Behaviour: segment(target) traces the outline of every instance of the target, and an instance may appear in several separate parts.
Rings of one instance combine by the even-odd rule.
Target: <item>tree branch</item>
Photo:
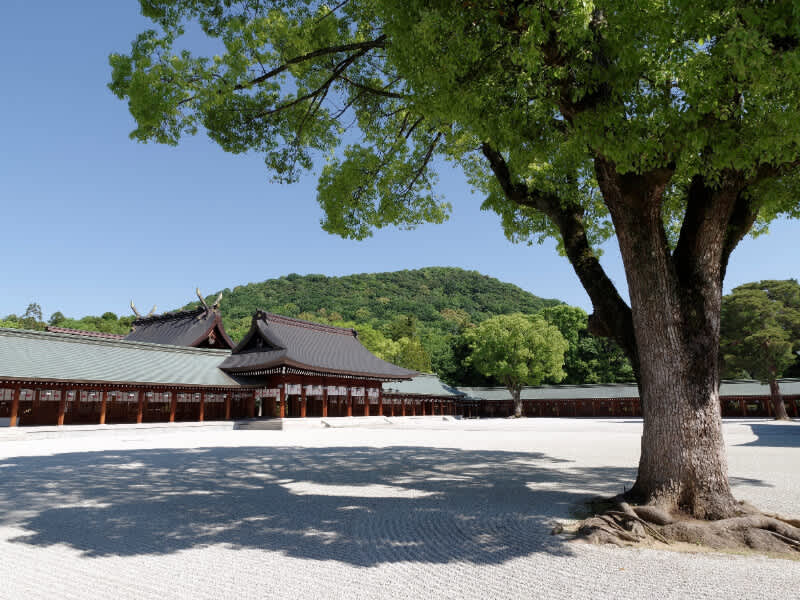
[[[738,244],[752,228],[758,216],[759,207],[757,201],[748,194],[746,188],[741,190],[737,196],[727,227],[721,255],[721,277],[724,279],[729,259],[731,254]],[[762,165],[757,171],[753,179],[747,183],[749,187],[769,178],[781,177],[800,166],[800,160],[794,160],[778,166],[768,165]]]
[[[237,91],[250,88],[252,86],[265,81],[287,70],[290,66],[304,62],[323,56],[345,52],[358,51],[357,54],[362,56],[367,51],[374,48],[381,48],[385,47],[386,35],[384,34],[374,40],[321,48],[308,53],[288,60],[281,65],[276,67],[260,76],[252,79],[247,82],[234,86],[233,90]]]
[[[592,301],[594,312],[589,319],[589,329],[591,334],[614,339],[626,353],[638,377],[638,355],[633,326],[631,311],[604,270],[589,244],[583,220],[583,209],[575,204],[563,204],[557,196],[532,190],[525,184],[514,179],[503,156],[488,143],[483,143],[481,149],[506,197],[516,204],[541,211],[554,223],[560,232],[567,256],[574,270]]]
[[[672,261],[678,276],[682,283],[695,287],[698,278],[715,275],[719,278],[717,283],[721,286],[725,271],[720,270],[727,229],[736,205],[742,200],[741,191],[743,183],[732,175],[727,176],[722,186],[718,188],[709,187],[703,175],[695,175],[691,180],[687,194],[687,205],[678,241],[672,256]],[[743,213],[740,217],[743,226],[746,219]],[[747,208],[740,205],[740,210]],[[753,225],[751,221],[747,229]]]
[[[356,50],[358,56],[362,56],[372,49],[385,47],[386,35],[384,34],[373,40],[323,48],[293,58],[259,76],[242,83],[233,86],[232,91],[239,91],[247,89],[274,77],[287,70],[290,66],[302,63],[320,57]],[[181,106],[195,99],[197,95],[192,95],[179,101],[176,106]],[[312,94],[302,99],[307,99],[317,94]],[[294,102],[284,108],[286,108],[298,102]],[[263,70],[263,64],[258,60]],[[274,111],[279,112],[283,108]]]
[[[262,111],[256,114],[253,119],[272,115],[292,107],[308,99],[314,99],[322,95],[326,95],[331,84],[354,62],[368,51],[368,48],[359,51],[340,62],[334,69],[331,75],[317,89],[276,107]]]
[[[402,99],[406,97],[405,95],[383,89],[379,89],[364,85],[352,80],[345,76],[341,76],[342,80],[361,90],[374,95],[395,99]]]
[[[435,149],[443,135],[441,132],[438,132],[434,138],[430,143],[422,160],[420,165],[402,193],[399,195],[403,196],[411,192],[415,184],[424,173],[431,159]]]

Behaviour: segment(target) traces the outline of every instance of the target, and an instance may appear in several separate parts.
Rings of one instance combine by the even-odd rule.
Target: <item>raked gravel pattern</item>
[[[549,533],[554,520],[569,518],[575,505],[594,495],[612,495],[631,485],[638,457],[641,421],[552,419],[456,421],[430,417],[394,419],[390,425],[338,428],[309,427],[275,431],[170,430],[89,432],[52,439],[0,441],[0,598],[220,599],[311,598],[459,598],[481,600],[491,598],[792,598],[800,598],[800,562],[754,556],[620,549],[571,543]],[[782,424],[744,419],[725,423],[731,479],[736,495],[772,512],[800,515],[800,423]]]

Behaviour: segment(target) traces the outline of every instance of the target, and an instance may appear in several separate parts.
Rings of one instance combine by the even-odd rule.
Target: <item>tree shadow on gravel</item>
[[[740,446],[783,447],[800,447],[800,423],[772,422],[766,422],[764,423],[758,423],[748,424],[757,439],[744,444],[740,444]]]
[[[38,546],[66,544],[89,556],[162,554],[214,544],[278,551],[291,556],[321,560],[335,560],[362,566],[398,561],[496,563],[537,552],[571,554],[562,538],[548,535],[554,519],[569,517],[573,507],[593,495],[613,495],[632,483],[636,470],[624,468],[576,468],[574,463],[542,454],[400,446],[382,448],[360,447],[227,447],[87,452],[35,457],[18,457],[0,461],[0,523],[27,531],[10,541]]]

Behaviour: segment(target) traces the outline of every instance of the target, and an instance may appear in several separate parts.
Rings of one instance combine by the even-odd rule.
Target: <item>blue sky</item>
[[[29,302],[40,302],[46,315],[58,310],[71,317],[110,311],[129,315],[128,302],[133,299],[141,309],[171,310],[191,300],[196,286],[207,292],[296,272],[338,275],[446,265],[472,269],[513,283],[540,296],[557,298],[590,310],[589,300],[565,259],[558,256],[552,243],[532,247],[511,244],[504,238],[496,215],[480,211],[481,197],[471,193],[460,173],[446,172],[438,189],[455,207],[449,223],[425,226],[413,231],[381,230],[365,242],[346,241],[322,232],[313,173],[291,186],[272,184],[259,156],[229,156],[200,134],[175,148],[134,143],[127,137],[133,125],[124,102],[117,100],[106,87],[110,73],[106,57],[113,51],[127,51],[134,36],[149,25],[140,15],[137,0],[84,0],[80,2],[3,0],[0,43],[0,219],[3,261],[0,282],[0,316],[23,312]],[[798,222],[777,222],[768,236],[745,240],[734,253],[724,290],[757,279],[798,277]],[[604,266],[624,292],[624,276],[614,243],[605,249]]]

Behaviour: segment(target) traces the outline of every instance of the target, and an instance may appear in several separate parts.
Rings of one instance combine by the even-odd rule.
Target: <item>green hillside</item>
[[[451,327],[452,315],[446,311],[463,311],[471,322],[480,322],[494,315],[517,312],[532,313],[561,302],[554,300],[542,299],[516,286],[476,272],[450,267],[429,267],[424,269],[330,277],[319,275],[290,275],[224,290],[221,305],[226,327],[236,340],[244,334],[254,311],[260,309],[295,317],[316,315],[327,321],[349,321],[381,327],[389,324],[398,317],[412,316],[420,326],[443,330]],[[216,293],[209,296],[210,302],[216,297]]]

